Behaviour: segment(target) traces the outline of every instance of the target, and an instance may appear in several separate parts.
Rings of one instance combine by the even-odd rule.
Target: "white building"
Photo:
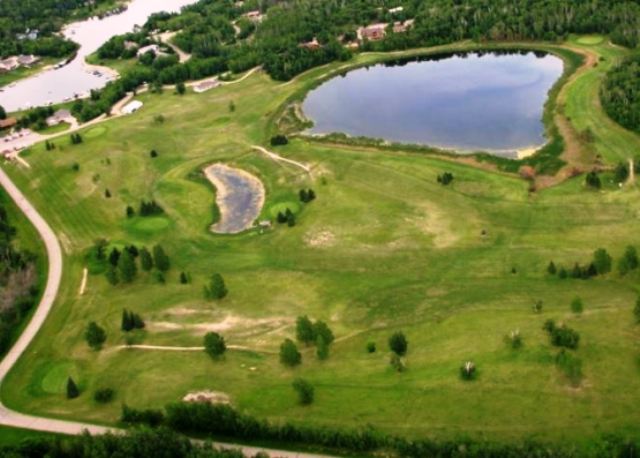
[[[144,104],[140,101],[136,100],[130,102],[126,105],[121,110],[123,114],[131,114],[139,110],[143,105]]]

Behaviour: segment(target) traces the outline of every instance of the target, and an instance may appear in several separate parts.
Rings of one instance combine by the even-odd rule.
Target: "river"
[[[85,67],[85,57],[94,52],[111,37],[132,31],[135,25],[143,25],[151,14],[162,11],[177,12],[184,6],[194,3],[198,0],[132,0],[128,5],[128,9],[123,13],[107,17],[101,20],[91,19],[70,24],[63,30],[64,36],[78,43],[80,47],[74,60],[64,67],[47,70],[3,88],[0,94],[0,104],[9,112],[42,105],[60,103],[73,98],[77,95],[87,94],[91,89],[98,89],[107,84],[111,77],[103,72],[94,75],[93,70]]]

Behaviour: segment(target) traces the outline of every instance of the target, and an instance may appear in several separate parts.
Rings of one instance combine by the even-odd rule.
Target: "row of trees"
[[[640,132],[640,55],[634,54],[609,71],[600,88],[600,98],[604,109],[610,117],[623,126],[633,131]]]
[[[576,262],[571,270],[561,266],[559,268],[552,260],[547,267],[547,272],[551,275],[556,275],[560,278],[578,278],[585,279],[600,275],[604,275],[610,273],[613,268],[613,259],[606,249],[600,248],[594,252],[593,259],[590,263],[584,266]],[[627,246],[621,258],[618,260],[617,267],[619,274],[623,276],[633,271],[637,270],[640,265],[640,260],[635,246]]]
[[[137,260],[139,259],[140,268],[146,272],[156,269],[159,276],[164,280],[164,275],[170,268],[171,264],[168,256],[161,245],[154,245],[151,253],[145,246],[139,249],[133,245],[126,247],[121,251],[116,247],[113,247],[107,259],[105,252],[104,239],[96,242],[100,246],[96,249],[96,258],[98,262],[107,264],[105,275],[108,281],[113,285],[120,283],[130,283],[134,281],[138,273],[138,265]]]

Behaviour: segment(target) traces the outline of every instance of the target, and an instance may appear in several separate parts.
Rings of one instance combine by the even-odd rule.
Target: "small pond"
[[[211,231],[215,233],[228,234],[236,234],[251,228],[258,217],[264,204],[265,192],[262,182],[254,176],[243,170],[217,163],[207,167],[204,171],[207,178],[216,188],[216,202],[220,211],[220,220],[211,226]]]
[[[315,134],[341,133],[382,139],[394,142],[422,144],[465,152],[481,150],[512,157],[519,151],[539,147],[546,143],[545,130],[542,119],[544,106],[550,90],[563,73],[563,63],[560,58],[546,53],[522,52],[470,52],[425,57],[416,59],[379,64],[366,68],[360,68],[329,80],[310,92],[303,103],[304,115],[315,123],[308,133]]]

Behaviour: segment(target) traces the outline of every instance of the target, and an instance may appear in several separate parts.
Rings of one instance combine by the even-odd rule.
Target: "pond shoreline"
[[[220,211],[220,220],[210,225],[210,231],[217,234],[237,234],[245,231],[254,226],[254,222],[259,216],[264,206],[266,193],[262,181],[247,171],[220,163],[214,163],[204,168],[205,177],[216,188],[216,204]],[[246,186],[247,189],[234,188],[234,184],[229,182],[234,179],[239,180],[238,186]]]

